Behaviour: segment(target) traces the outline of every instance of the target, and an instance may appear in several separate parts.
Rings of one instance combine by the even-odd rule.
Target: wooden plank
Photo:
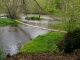
[[[41,27],[28,24],[24,23],[20,21],[16,20],[18,22],[24,25],[32,27],[41,29],[46,30],[57,32],[67,33],[67,31],[62,31],[54,29],[52,29]]]

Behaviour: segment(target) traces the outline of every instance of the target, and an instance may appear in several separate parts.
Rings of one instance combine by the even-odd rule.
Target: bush
[[[70,53],[77,49],[80,49],[80,29],[78,29],[71,32],[68,32],[65,37],[64,44],[64,52],[66,53]]]

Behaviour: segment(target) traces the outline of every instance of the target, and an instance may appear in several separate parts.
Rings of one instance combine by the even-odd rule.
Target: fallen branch
[[[20,21],[16,20],[18,22],[24,25],[32,27],[41,29],[46,30],[57,32],[67,33],[67,31],[62,31],[54,29],[52,29],[41,27],[28,24],[24,23]]]

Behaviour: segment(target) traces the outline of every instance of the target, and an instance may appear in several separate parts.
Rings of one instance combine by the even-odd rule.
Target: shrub
[[[64,47],[64,52],[66,53],[70,53],[77,49],[80,49],[80,29],[78,29],[71,32],[68,32],[65,36],[64,45],[63,43]]]

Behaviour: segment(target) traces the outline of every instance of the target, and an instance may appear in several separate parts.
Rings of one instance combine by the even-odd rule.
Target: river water
[[[11,26],[0,27],[0,45],[3,49],[3,50],[7,56],[8,53],[10,53],[10,55],[12,55],[16,54],[25,42],[27,42],[41,34],[43,34],[49,31],[45,30],[43,30],[41,29],[28,26],[23,25],[19,24],[21,25]],[[21,18],[23,22],[33,25],[37,26],[46,27],[48,28],[49,23],[50,24],[57,23],[60,21],[55,21],[54,23],[54,20],[52,18],[47,15],[42,15],[41,17],[45,18],[45,20],[40,21],[34,20],[36,21],[30,20],[26,20],[25,18],[26,16],[22,16]],[[33,14],[29,15],[28,16],[33,16],[31,15]]]
[[[37,20],[26,20],[25,18],[26,16],[22,16],[22,18],[21,18],[24,23],[27,23],[32,25],[37,26],[48,28],[51,28],[51,26],[49,25],[54,24],[61,22],[60,20],[62,19],[55,17],[53,18],[48,15],[41,15],[41,18],[44,18],[44,20],[39,20],[41,21]],[[27,16],[37,16],[39,15],[33,14],[28,14]]]

